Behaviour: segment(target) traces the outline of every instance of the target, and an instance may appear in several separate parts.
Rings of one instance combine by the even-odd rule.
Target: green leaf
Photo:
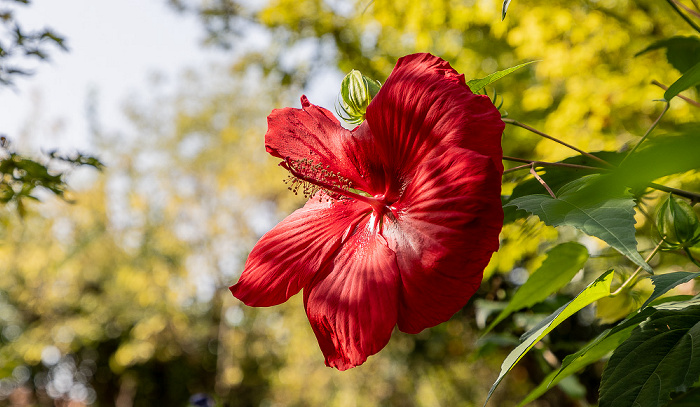
[[[562,167],[545,167],[544,171],[538,172],[541,178],[549,185],[552,190],[556,191],[566,184],[588,175],[598,174],[601,171],[576,168]],[[543,186],[533,176],[519,183],[513,190],[511,195],[506,199],[506,203],[516,198],[527,195],[536,194],[542,194],[544,190]],[[563,163],[594,167],[600,167],[600,163],[590,158],[583,155],[578,155],[567,158],[559,162]],[[516,209],[515,207],[507,206],[504,210],[505,219],[504,224],[512,222],[519,218],[523,218],[527,216],[526,211]],[[591,154],[613,164],[618,164],[622,159],[623,155],[617,152],[599,151]]]
[[[543,394],[550,388],[558,383],[565,378],[575,373],[581,369],[605,357],[629,337],[633,329],[657,310],[648,307],[647,309],[629,317],[614,327],[603,332],[578,351],[565,357],[560,367],[549,374],[538,387],[533,390],[520,404],[521,406],[534,400]]]
[[[700,84],[700,61],[692,67],[687,71],[676,81],[668,88],[664,94],[664,100],[669,101],[681,92],[693,86]]]
[[[610,294],[610,288],[613,277],[613,271],[610,269],[593,282],[576,297],[553,313],[534,328],[523,335],[522,341],[506,358],[502,364],[500,373],[489,392],[485,404],[491,396],[498,385],[505,376],[522,357],[538,342],[562,322],[586,306]]]
[[[504,20],[507,12],[507,10],[511,1],[512,0],[505,0],[503,1],[502,10],[502,20]]]
[[[696,126],[688,126],[675,135],[661,136],[648,141],[644,146],[631,155],[613,172],[601,178],[610,185],[617,185],[617,188],[646,188],[648,183],[662,177],[697,169],[700,165],[700,160],[697,153],[700,149],[700,127]]]
[[[535,194],[521,197],[512,200],[504,206],[512,205],[536,215],[546,224],[552,226],[568,225],[573,226],[587,234],[601,239],[650,273],[654,272],[636,250],[634,200],[627,194],[620,194],[598,188],[586,188],[587,185],[595,185],[596,181],[600,179],[600,175],[585,177],[567,184],[558,191],[556,199],[548,195]]]
[[[665,274],[652,276],[650,277],[654,286],[654,290],[652,294],[641,307],[644,308],[659,297],[678,285],[685,283],[700,276],[700,272],[696,273],[680,272],[674,272]]]
[[[511,300],[486,330],[484,334],[488,333],[493,327],[513,312],[540,302],[564,286],[577,274],[589,257],[588,251],[583,245],[573,242],[567,242],[553,248],[547,253],[547,257],[542,264],[514,294]]]
[[[638,56],[651,51],[662,48],[666,50],[666,56],[669,63],[675,68],[682,73],[686,72],[694,65],[700,61],[700,38],[694,37],[675,36],[664,40],[657,41],[635,55]]]
[[[467,84],[473,93],[477,93],[478,92],[488,85],[494,82],[523,67],[538,61],[530,61],[501,71],[495,72],[483,78],[477,79],[473,79],[467,82]]]
[[[631,326],[623,330],[610,334],[611,329],[605,331],[586,346],[577,352],[568,356],[564,359],[561,367],[553,371],[532,391],[527,396],[518,406],[523,406],[533,401],[539,397],[552,387],[556,385],[562,380],[570,376],[585,367],[603,358],[619,346],[622,342],[628,338],[635,326]]]
[[[668,402],[672,392],[684,392],[694,384],[700,376],[700,307],[694,306],[681,311],[677,310],[664,310],[656,312],[634,330],[628,339],[616,349],[604,370],[600,390],[600,407],[615,406],[628,406],[651,407],[661,406]]]

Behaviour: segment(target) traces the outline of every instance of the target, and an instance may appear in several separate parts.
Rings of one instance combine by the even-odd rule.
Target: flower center
[[[284,182],[290,185],[288,189],[297,194],[300,188],[306,198],[310,198],[321,189],[325,192],[332,198],[336,199],[351,198],[369,204],[380,219],[387,213],[392,213],[396,215],[395,209],[391,206],[391,202],[387,200],[384,194],[379,194],[371,196],[363,191],[357,190],[352,188],[352,182],[346,178],[329,170],[328,166],[325,168],[320,164],[315,164],[309,159],[293,160],[286,158],[280,165],[291,173],[291,177]]]

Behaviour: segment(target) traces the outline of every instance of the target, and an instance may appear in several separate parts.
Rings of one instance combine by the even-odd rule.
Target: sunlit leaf
[[[635,263],[651,273],[652,269],[639,254],[636,248],[634,209],[635,204],[631,196],[605,190],[585,188],[589,185],[593,185],[599,176],[589,176],[572,182],[561,188],[557,193],[556,199],[548,195],[537,194],[520,197],[509,202],[506,206],[512,205],[536,215],[545,223],[550,226],[571,225],[589,235],[600,238]]]
[[[613,271],[609,270],[602,275],[591,284],[572,300],[560,308],[531,330],[524,334],[522,342],[507,356],[502,365],[500,373],[490,390],[487,397],[486,403],[504,377],[523,356],[538,342],[562,322],[586,306],[610,294],[610,288],[613,277]]]
[[[681,92],[693,86],[700,84],[700,61],[688,70],[677,80],[668,88],[664,94],[664,100],[669,101]]]
[[[488,333],[493,327],[513,312],[523,308],[529,307],[543,300],[567,284],[580,270],[589,257],[587,249],[583,245],[573,242],[567,242],[554,247],[547,253],[547,257],[541,265],[515,293],[505,309],[497,316],[484,333]]]
[[[553,371],[533,390],[527,396],[518,406],[523,406],[535,400],[550,389],[555,386],[562,380],[570,376],[585,367],[599,360],[607,355],[620,345],[623,341],[627,339],[636,325],[635,325],[611,334],[611,330],[606,330],[578,352],[568,356],[564,359],[560,368]]]
[[[521,68],[538,61],[530,61],[525,63],[503,70],[495,72],[483,78],[477,79],[473,79],[467,82],[467,84],[472,92],[476,93],[482,90],[483,88],[496,81]]]
[[[600,406],[632,406],[649,407],[662,406],[668,402],[672,392],[684,392],[694,384],[700,376],[700,307],[694,306],[681,311],[673,310],[656,312],[634,330],[626,341],[615,350],[604,371],[600,391]]]
[[[643,308],[673,288],[679,285],[687,282],[700,276],[700,272],[696,273],[680,272],[674,272],[665,274],[653,276],[649,277],[654,285],[654,290],[652,294],[641,307]]]

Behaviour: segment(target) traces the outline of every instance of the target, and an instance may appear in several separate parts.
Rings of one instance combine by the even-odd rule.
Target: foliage
[[[184,81],[175,97],[164,92],[152,106],[132,103],[127,112],[137,131],[134,144],[123,146],[122,137],[100,139],[109,159],[104,178],[76,196],[79,205],[46,204],[42,212],[18,221],[5,209],[0,228],[0,327],[1,391],[28,388],[39,406],[81,391],[91,394],[96,405],[114,405],[119,397],[139,405],[183,405],[192,394],[209,393],[222,405],[377,405],[450,405],[473,404],[511,405],[544,399],[550,405],[633,405],[696,405],[698,398],[696,355],[698,247],[662,247],[656,224],[658,210],[671,192],[689,220],[700,199],[698,79],[696,2],[667,1],[551,2],[357,1],[352,9],[324,0],[272,0],[266,3],[170,0],[180,10],[198,13],[209,33],[208,42],[236,48],[251,33],[265,31],[273,39],[232,62],[231,68]],[[446,59],[470,81],[538,59],[483,89],[499,96],[509,115],[503,143],[505,157],[519,161],[508,165],[502,189],[506,215],[500,251],[493,258],[476,300],[446,323],[413,336],[397,333],[387,349],[356,370],[340,373],[324,369],[297,297],[290,304],[262,311],[243,307],[226,293],[254,242],[280,216],[301,204],[280,182],[284,175],[264,153],[265,117],[272,108],[290,104],[326,68],[348,73],[353,68],[382,81],[399,56],[418,51],[432,52]],[[65,180],[35,161],[21,157],[8,161],[12,196],[29,197],[37,185],[65,192]],[[477,342],[477,328],[491,329]],[[59,385],[70,374],[72,388]],[[304,51],[309,59],[290,57]]]

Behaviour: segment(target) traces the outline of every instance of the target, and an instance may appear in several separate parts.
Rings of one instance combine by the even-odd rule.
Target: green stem
[[[700,27],[699,27],[683,13],[681,11],[678,7],[673,0],[666,0],[682,18],[694,29],[700,33]]]
[[[666,101],[665,107],[657,119],[653,122],[651,126],[637,143],[627,154],[619,164],[621,166],[627,158],[633,154],[637,149],[646,139],[649,135],[656,127],[662,118],[668,110],[670,106],[670,102]]]
[[[647,187],[662,191],[667,192],[690,199],[692,204],[697,203],[695,202],[700,202],[700,194],[692,192],[669,187],[654,183],[648,183]]]
[[[599,158],[574,146],[567,143],[552,136],[546,134],[532,127],[525,124],[512,119],[502,118],[503,122],[509,124],[522,128],[540,136],[548,139],[565,146],[595,161],[597,161],[607,166],[613,167],[612,165],[606,161]]]
[[[601,171],[605,172],[609,170],[604,168],[594,167],[574,164],[562,163],[556,163],[525,159],[515,157],[503,156],[502,159],[504,160],[525,163],[529,165],[523,166],[519,166],[511,169],[508,171],[512,170],[528,168],[533,164],[536,166],[545,166],[562,167],[574,169],[579,169]]]
[[[689,258],[696,266],[700,267],[700,262],[696,259],[694,257],[690,251],[689,248],[685,247],[684,246],[684,250]]]
[[[629,286],[634,286],[636,278],[643,269],[640,265],[633,274],[616,290],[609,295],[612,297],[619,295],[623,290]],[[653,250],[647,257],[644,262],[649,262],[653,257],[659,250],[663,242],[663,240],[657,244],[657,245]]]

